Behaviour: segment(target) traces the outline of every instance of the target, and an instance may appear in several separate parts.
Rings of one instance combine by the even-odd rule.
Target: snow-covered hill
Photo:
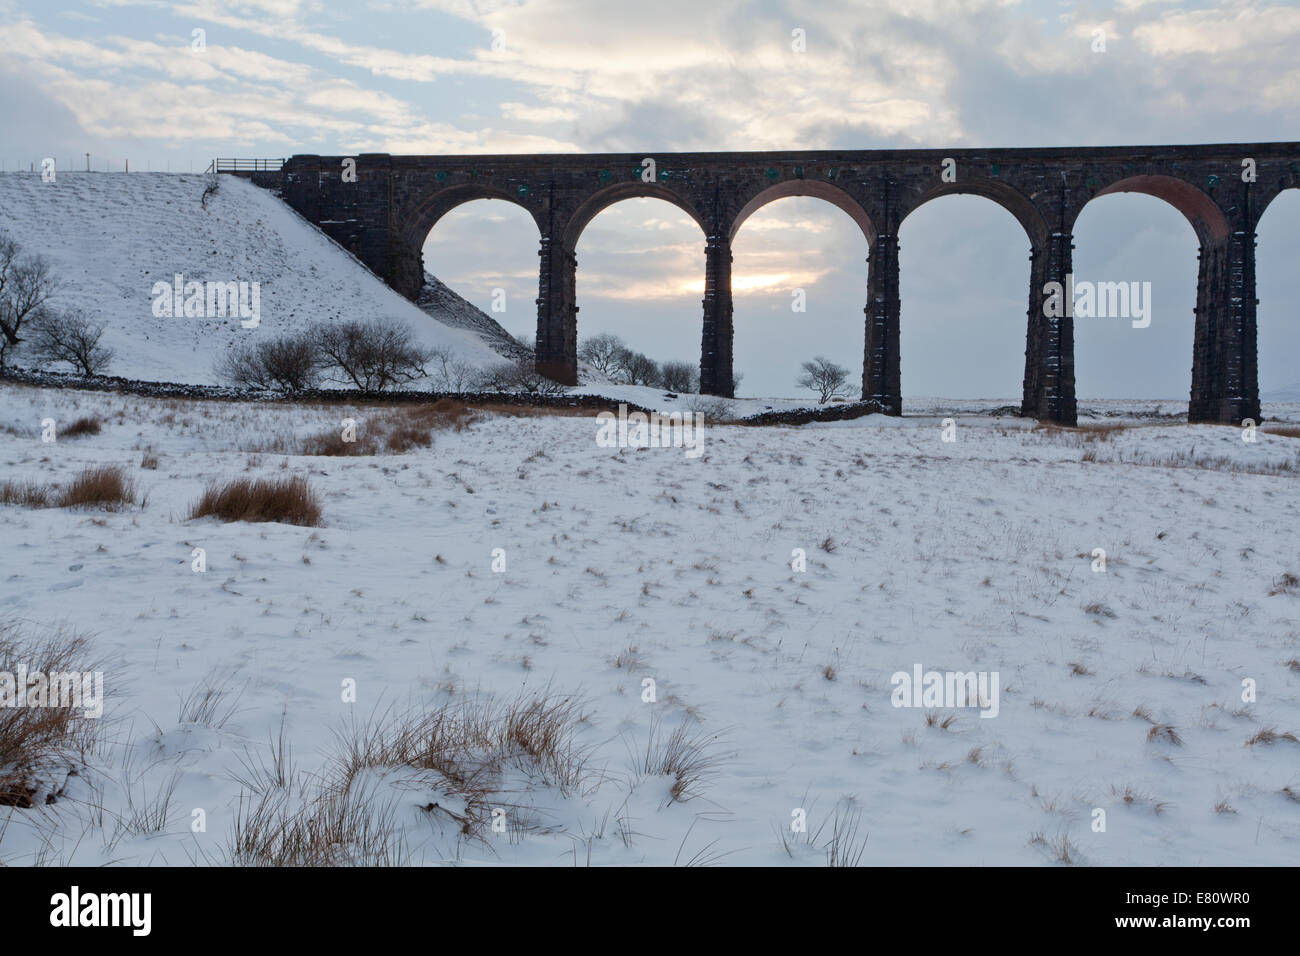
[[[62,286],[56,302],[105,326],[104,343],[117,351],[109,374],[149,380],[214,383],[214,362],[235,343],[333,321],[377,318],[407,323],[425,345],[450,349],[460,361],[484,365],[502,358],[487,346],[461,308],[443,317],[436,302],[422,309],[399,295],[351,256],[269,192],[234,177],[220,177],[218,191],[203,200],[210,176],[158,173],[60,173],[55,183],[43,183],[39,173],[0,173],[0,225],[28,251],[50,260]],[[258,282],[260,322],[256,328],[243,328],[238,317],[156,317],[154,283],[173,283],[177,273],[187,282]]]

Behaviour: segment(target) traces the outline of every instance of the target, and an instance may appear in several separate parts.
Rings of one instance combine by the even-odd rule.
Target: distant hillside
[[[397,294],[355,259],[272,194],[235,177],[221,176],[217,192],[203,199],[209,176],[159,173],[60,173],[56,183],[42,183],[39,173],[0,173],[0,227],[28,250],[50,260],[62,286],[55,304],[77,311],[105,327],[104,343],[117,351],[107,373],[136,379],[211,384],[215,361],[235,343],[341,320],[379,318],[407,324],[423,344],[450,349],[459,359],[479,366],[500,361],[504,330],[448,290],[419,307]],[[172,283],[179,272],[186,282],[259,282],[260,325],[242,329],[239,318],[155,316],[154,282]],[[11,361],[27,365],[20,349]]]
[[[1269,402],[1292,403],[1300,403],[1300,383],[1296,383],[1281,388],[1272,390],[1261,394],[1261,400]]]

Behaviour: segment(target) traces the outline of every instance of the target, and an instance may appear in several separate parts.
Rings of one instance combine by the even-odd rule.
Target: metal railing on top
[[[264,171],[273,172],[280,170],[284,162],[281,158],[269,159],[233,158],[215,158],[206,171],[212,173],[260,172]]]

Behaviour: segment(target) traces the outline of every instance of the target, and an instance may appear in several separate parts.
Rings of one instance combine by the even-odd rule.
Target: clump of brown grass
[[[646,775],[671,777],[670,794],[671,801],[684,802],[700,794],[707,783],[716,773],[723,757],[715,749],[722,736],[722,731],[710,733],[696,729],[694,719],[685,720],[666,736],[662,736],[661,722],[656,718],[652,718],[645,750],[638,761],[637,769]]]
[[[321,519],[321,507],[317,496],[305,477],[296,475],[279,478],[250,479],[239,478],[220,483],[211,483],[188,515],[191,519],[212,516],[224,521],[273,522],[306,526],[318,526]]]
[[[413,406],[405,410],[405,416],[410,423],[424,426],[432,430],[447,429],[458,432],[463,431],[478,419],[473,409],[458,400],[443,398],[431,405],[421,406]]]
[[[270,842],[273,857],[283,857],[286,844],[290,861],[322,855],[313,846],[326,822],[357,815],[349,800],[377,774],[408,771],[420,779],[420,786],[448,796],[421,808],[437,823],[452,822],[458,835],[481,840],[491,826],[494,809],[505,809],[512,836],[541,827],[526,795],[537,789],[548,789],[564,795],[584,795],[604,778],[588,766],[590,749],[576,742],[576,733],[586,718],[579,699],[544,690],[502,702],[489,697],[463,698],[430,711],[388,712],[363,725],[355,725],[337,735],[338,747],[325,789],[332,796],[316,806],[304,819],[270,829],[253,811],[245,815],[244,833],[251,835],[269,830],[278,832]],[[260,810],[263,817],[278,810]],[[371,832],[381,836],[382,824]]]
[[[1269,592],[1269,596],[1276,596],[1280,594],[1293,595],[1300,591],[1300,577],[1292,573],[1288,572],[1281,575],[1273,581],[1273,587]]]
[[[938,711],[932,710],[924,714],[925,725],[928,727],[936,727],[943,730],[949,730],[956,721],[957,718],[955,714],[943,715]]]
[[[304,806],[296,799],[290,788],[269,788],[253,794],[241,793],[227,851],[233,866],[405,866],[410,858],[392,800],[376,793],[376,781],[355,780],[340,788],[325,787],[309,796]]]
[[[82,706],[48,706],[0,707],[0,806],[25,808],[57,802],[68,777],[75,774],[99,739],[100,721],[87,716]],[[56,629],[40,635],[28,634],[16,622],[0,622],[0,671],[13,674],[25,667],[28,674],[43,673],[93,672],[98,664],[88,659],[88,640],[83,636]],[[26,686],[20,692],[31,693]]]
[[[1156,724],[1148,730],[1147,738],[1148,742],[1160,742],[1167,743],[1174,746],[1181,746],[1183,742],[1181,737],[1173,726],[1165,724]]]
[[[1053,439],[1060,439],[1069,445],[1080,446],[1084,444],[1109,441],[1112,437],[1127,430],[1128,426],[1120,423],[1090,423],[1071,428],[1064,426],[1039,423],[1031,431]]]
[[[1296,735],[1288,732],[1279,732],[1274,728],[1262,728],[1246,741],[1246,746],[1269,745],[1282,741],[1294,743],[1300,743]]]
[[[8,481],[0,482],[0,504],[13,505],[30,508],[42,508],[48,506],[51,494],[49,487],[38,482],[32,481]]]
[[[1291,438],[1300,438],[1300,426],[1267,425],[1262,428],[1268,434]]]
[[[98,435],[102,429],[102,423],[98,418],[91,416],[83,416],[59,431],[59,437],[68,438],[76,438],[91,435]]]
[[[385,439],[385,449],[398,455],[416,447],[428,447],[432,445],[432,435],[430,431],[413,423],[402,423],[389,432]]]
[[[69,485],[58,494],[56,503],[59,507],[80,509],[97,508],[114,511],[136,504],[136,491],[134,481],[121,466],[99,466],[85,469],[75,477]]]
[[[444,398],[434,403],[372,410],[365,423],[364,431],[359,428],[355,441],[345,442],[340,431],[330,430],[304,439],[301,444],[301,454],[327,456],[365,456],[377,454],[381,448],[389,452],[399,454],[415,448],[432,446],[434,432],[440,430],[462,431],[478,419],[476,413],[462,402]]]
[[[376,452],[377,446],[375,439],[372,435],[359,429],[353,441],[345,440],[340,430],[328,430],[305,438],[302,443],[302,454],[312,456],[361,456],[372,455]]]

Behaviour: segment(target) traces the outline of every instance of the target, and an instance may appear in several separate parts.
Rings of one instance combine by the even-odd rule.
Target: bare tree
[[[433,367],[432,374],[434,389],[459,392],[470,387],[479,373],[478,367],[470,363],[456,358],[456,354],[452,349],[445,347],[438,347],[430,350],[430,361]]]
[[[627,383],[634,385],[656,386],[660,383],[662,374],[657,362],[641,353],[625,349],[620,354],[621,372]]]
[[[23,255],[17,242],[6,235],[0,233],[0,368],[4,367],[9,351],[23,341],[20,333],[25,322],[35,318],[57,290],[58,283],[46,261],[40,257]]]
[[[602,333],[583,340],[578,349],[578,358],[608,377],[613,378],[622,371],[622,355],[628,352],[627,346],[620,337],[609,333]]]
[[[290,333],[274,339],[249,343],[236,347],[220,360],[217,367],[218,376],[234,385],[273,390],[286,394],[295,394],[317,385],[323,365],[323,358],[312,337],[307,333]]]
[[[113,350],[99,344],[104,330],[102,326],[95,325],[84,318],[67,312],[45,310],[31,321],[33,343],[37,357],[50,362],[65,361],[85,375],[99,375],[113,358]]]
[[[376,321],[353,321],[326,327],[317,335],[324,368],[343,384],[350,383],[365,393],[381,392],[395,384],[409,382],[426,375],[424,365],[432,359],[431,351],[415,344],[409,329]]]
[[[686,362],[669,361],[664,363],[661,368],[661,379],[664,389],[675,392],[693,392],[696,388],[697,368]]]
[[[817,356],[814,360],[802,363],[803,374],[797,379],[796,384],[819,393],[819,403],[825,403],[833,397],[840,395],[846,390],[849,373],[847,369],[821,356]]]
[[[496,363],[479,371],[473,380],[472,387],[478,390],[521,392],[532,395],[561,395],[567,392],[566,386],[538,373],[531,358],[525,357],[512,362]]]

